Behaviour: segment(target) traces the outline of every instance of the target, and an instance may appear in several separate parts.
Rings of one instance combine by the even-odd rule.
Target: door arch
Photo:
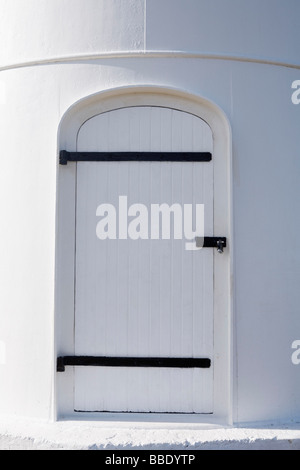
[[[203,128],[212,129],[214,144],[213,154],[215,166],[213,172],[214,188],[217,184],[219,194],[214,194],[213,210],[215,214],[213,232],[230,237],[230,221],[229,217],[230,203],[229,195],[230,179],[230,151],[228,125],[223,115],[215,106],[200,99],[195,99],[181,93],[166,93],[161,90],[157,92],[141,90],[139,92],[122,94],[121,100],[120,90],[106,96],[91,97],[77,104],[76,109],[72,108],[62,123],[61,130],[60,149],[66,148],[70,151],[83,150],[88,151],[99,150],[99,140],[82,139],[85,133],[91,132],[91,128],[100,120],[105,121],[119,110],[119,117],[126,114],[126,110],[131,109],[132,126],[135,120],[134,112],[143,109],[151,112],[164,114],[164,125],[167,121],[166,115],[171,112],[176,118],[188,115],[191,122],[201,122]],[[214,373],[214,389],[211,393],[212,400],[210,406],[202,412],[212,413],[216,416],[225,416],[228,422],[231,411],[230,397],[231,389],[231,358],[230,353],[231,335],[230,308],[229,283],[230,267],[229,248],[223,257],[213,256],[212,264],[215,271],[214,292],[214,338],[215,350],[213,355]],[[58,198],[65,201],[61,205],[61,221],[59,235],[61,242],[66,236],[62,233],[70,232],[71,226],[63,231],[63,219],[75,220],[75,209],[70,209],[70,204],[74,199],[76,191],[74,184],[76,177],[76,172],[71,163],[65,171],[60,171],[60,192],[68,193],[68,197]],[[60,392],[58,386],[59,405],[64,402],[66,406],[61,394],[68,396],[72,404],[69,408],[70,412],[76,407],[71,399],[72,389],[71,383],[74,379],[73,372],[69,371],[73,379],[67,380],[66,376],[57,378],[61,383]],[[73,352],[77,349],[73,339],[73,333],[65,336],[67,340],[64,344],[58,345],[58,355]],[[58,294],[58,300],[62,301],[62,296],[69,307],[69,325],[71,322],[71,311],[74,319],[74,305],[70,299],[66,302],[66,295]],[[65,258],[70,260],[72,256],[72,247]],[[146,142],[148,136],[144,135],[139,141]],[[69,294],[71,291],[72,282],[69,278]],[[153,141],[148,150],[153,150]],[[85,149],[79,147],[83,141]],[[222,395],[219,388],[222,382]],[[65,316],[63,323],[68,324]],[[157,124],[157,119],[153,119],[153,123]],[[88,141],[92,147],[87,148]],[[58,303],[58,318],[60,308]],[[183,408],[178,412],[185,412]],[[187,412],[194,411],[190,408]],[[178,138],[176,132],[174,138]],[[203,119],[210,124],[204,123]],[[190,144],[188,137],[186,141]]]

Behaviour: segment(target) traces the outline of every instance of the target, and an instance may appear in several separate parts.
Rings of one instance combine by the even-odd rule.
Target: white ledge
[[[47,65],[78,61],[105,60],[111,59],[142,58],[155,58],[172,59],[176,58],[183,59],[208,59],[213,60],[236,61],[240,62],[253,63],[298,69],[300,69],[300,62],[288,62],[284,60],[273,58],[256,57],[231,54],[219,54],[206,52],[188,51],[147,51],[143,50],[139,51],[135,50],[136,51],[115,51],[92,53],[86,53],[53,57],[32,59],[21,62],[8,64],[4,65],[0,65],[0,71],[36,66]]]

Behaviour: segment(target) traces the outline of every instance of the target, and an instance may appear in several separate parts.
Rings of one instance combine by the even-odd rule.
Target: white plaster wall
[[[45,76],[39,81],[40,75],[26,69],[25,76],[19,77],[14,71],[2,72],[0,78],[6,89],[6,95],[0,107],[0,131],[2,171],[0,177],[1,194],[0,209],[2,215],[0,248],[1,252],[0,281],[1,288],[0,305],[0,337],[6,346],[6,361],[0,368],[1,397],[0,402],[0,412],[49,417],[51,408],[53,378],[51,368],[53,349],[54,259],[55,190],[56,184],[55,158],[50,157],[56,153],[56,128],[50,124],[58,119],[57,108],[51,106],[52,87]],[[31,91],[33,86],[36,90],[36,94]]]
[[[34,62],[52,60],[64,57],[130,52],[161,51],[201,53],[208,55],[243,57],[282,62],[299,65],[300,46],[298,39],[300,5],[297,0],[128,0],[53,0],[25,0],[0,0],[0,40],[1,46],[0,65],[23,64],[30,61]]]
[[[4,66],[8,65],[33,61],[54,59],[58,57],[85,54],[94,54],[98,52],[125,51],[133,51],[143,49],[144,45],[144,0],[86,0],[54,0],[48,1],[40,0],[0,0],[1,17],[0,22],[0,39],[2,46],[0,64]]]
[[[298,0],[267,0],[250,2],[233,0],[221,1],[176,1],[162,0],[134,1],[106,0],[27,0],[25,9],[23,0],[0,0],[0,45],[0,137],[1,151],[0,196],[1,231],[0,236],[0,340],[1,344],[0,377],[0,413],[32,416],[47,419],[54,415],[54,379],[55,375],[54,312],[57,152],[57,131],[63,115],[73,103],[91,94],[116,87],[139,85],[172,87],[204,97],[222,108],[231,123],[233,144],[234,304],[235,360],[234,383],[234,417],[237,422],[300,418],[300,368],[291,363],[291,343],[300,336],[299,304],[300,256],[298,237],[300,227],[299,142],[300,107],[291,103],[292,82],[300,78],[299,30],[296,26],[300,8]],[[97,53],[119,51],[127,54],[76,59],[69,56]],[[151,54],[150,50],[162,50],[196,52],[188,57],[173,53],[168,56]],[[32,64],[38,59],[55,59],[57,63]],[[259,63],[265,60],[294,66],[290,67]],[[204,55],[226,55],[226,61]],[[7,67],[11,64],[22,64],[22,67]],[[235,60],[242,55],[248,60]]]
[[[146,49],[151,50],[171,50],[196,52],[200,53],[240,57],[252,57],[286,62],[299,63],[300,45],[296,39],[299,33],[299,14],[300,6],[297,0],[205,0],[174,0],[149,0],[145,2],[147,14],[146,19]]]

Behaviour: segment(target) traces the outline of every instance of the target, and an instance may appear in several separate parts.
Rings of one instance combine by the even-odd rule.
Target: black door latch
[[[196,237],[196,246],[199,248],[217,248],[218,253],[223,253],[224,249],[227,245],[227,241],[226,237]]]

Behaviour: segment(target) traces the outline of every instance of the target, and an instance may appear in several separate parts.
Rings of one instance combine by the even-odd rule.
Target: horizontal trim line
[[[122,367],[165,368],[211,368],[211,360],[208,358],[183,358],[155,357],[116,357],[94,356],[66,356],[64,357],[58,357],[57,362],[57,372],[65,372],[65,366],[83,366],[118,367]]]
[[[278,59],[235,55],[236,54],[224,54],[208,53],[193,51],[117,51],[94,53],[90,53],[71,55],[52,57],[44,59],[35,59],[22,62],[5,65],[0,66],[0,71],[43,65],[48,65],[66,62],[96,60],[106,59],[131,58],[164,58],[201,59],[222,60],[229,61],[233,61],[253,63],[298,69],[300,69],[300,63],[292,63],[283,61]]]
[[[111,162],[124,162],[133,161],[154,162],[152,161],[161,162],[210,162],[212,159],[212,154],[209,152],[68,152],[63,149],[60,153],[60,165],[67,165],[67,162],[102,162],[106,161]]]

